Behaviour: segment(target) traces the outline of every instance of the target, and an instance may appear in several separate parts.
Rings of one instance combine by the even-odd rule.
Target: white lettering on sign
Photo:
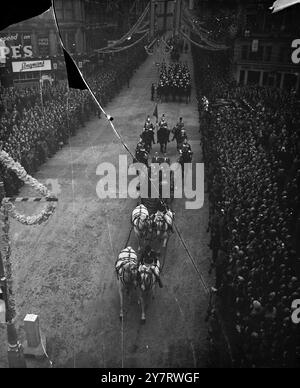
[[[28,33],[0,33],[0,39],[2,43],[0,50],[0,60],[6,61],[9,57],[13,59],[17,59],[31,57],[33,56],[33,50],[31,40],[31,35]]]
[[[300,64],[300,39],[297,39],[292,42],[292,48],[295,49],[292,54],[292,62],[295,64]]]
[[[4,42],[8,42],[17,41],[18,39],[18,33],[9,35],[3,36],[1,36],[1,38]]]
[[[48,71],[52,69],[51,62],[51,60],[40,60],[42,61],[38,61],[18,62],[12,62],[13,72],[19,72],[38,71]]]
[[[20,44],[19,46],[15,46],[5,47],[1,46],[0,49],[0,59],[6,59],[10,54],[13,59],[19,59],[23,57],[25,58],[28,57],[32,57],[33,55],[33,51],[32,46],[26,46],[22,47]]]
[[[37,68],[44,67],[45,65],[44,61],[38,61],[40,62],[35,62],[29,63],[23,62],[22,65],[21,71],[27,70],[31,70],[35,68]]]

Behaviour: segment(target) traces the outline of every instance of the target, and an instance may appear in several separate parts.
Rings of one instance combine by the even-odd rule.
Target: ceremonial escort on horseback
[[[154,299],[154,292],[157,285],[162,288],[161,272],[164,265],[168,241],[174,232],[175,213],[170,207],[172,192],[174,193],[174,172],[170,170],[171,161],[167,154],[167,146],[170,141],[170,130],[164,113],[156,126],[151,122],[150,115],[146,119],[140,139],[137,145],[134,162],[142,163],[146,168],[143,172],[137,171],[142,183],[146,181],[147,191],[142,192],[140,183],[136,189],[141,191],[139,201],[131,216],[131,224],[138,243],[138,248],[136,252],[131,246],[127,246],[121,252],[116,263],[115,267],[119,284],[120,304],[120,320],[124,319],[124,296],[136,291],[141,309],[141,322],[146,323],[146,301],[150,296]],[[172,131],[173,139],[177,141],[177,149],[179,153],[179,166],[184,167],[184,163],[191,163],[193,154],[187,139],[183,118],[181,117]],[[160,154],[156,151],[149,164],[150,154],[155,141],[155,128],[157,128],[157,142],[160,146]],[[164,198],[165,189],[169,188],[170,195]],[[169,181],[167,177],[166,166],[169,174]]]

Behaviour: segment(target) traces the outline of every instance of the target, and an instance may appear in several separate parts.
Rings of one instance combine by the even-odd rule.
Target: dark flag
[[[20,22],[37,16],[45,12],[51,8],[52,4],[52,0],[13,0],[9,1],[5,1],[5,8],[3,5],[3,10],[1,10],[0,21],[0,30],[4,29],[8,27],[13,24],[19,23]]]
[[[155,111],[154,109],[153,116],[155,116],[157,121],[158,123],[158,104],[156,104]]]
[[[78,67],[73,59],[66,49],[63,47],[64,56],[67,70],[67,72],[69,87],[72,88],[82,90],[87,90],[88,88],[86,82],[85,82],[81,73]]]
[[[60,30],[57,18],[56,10],[55,6],[55,2],[56,1],[52,0],[53,6],[53,14],[54,20],[56,25],[60,40],[60,43],[63,50],[65,61],[67,71],[68,83],[70,88],[72,88],[82,90],[88,90],[88,86],[84,79],[82,74],[74,60],[66,49],[65,50],[64,44]]]

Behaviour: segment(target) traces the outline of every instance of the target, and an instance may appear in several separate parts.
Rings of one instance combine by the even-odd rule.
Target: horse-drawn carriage
[[[138,240],[138,254],[133,248],[129,247],[125,248],[120,254],[115,266],[119,283],[120,299],[121,308],[120,311],[120,318],[123,319],[123,301],[124,291],[137,290],[139,294],[140,305],[142,310],[142,322],[146,322],[145,307],[145,302],[147,297],[151,295],[157,284],[162,287],[160,276],[161,271],[164,266],[168,242],[175,229],[174,221],[175,215],[170,206],[174,198],[175,190],[175,172],[171,168],[171,161],[169,157],[160,155],[156,153],[152,158],[149,167],[149,150],[145,146],[144,138],[138,145],[136,151],[136,161],[145,164],[144,172],[139,171],[140,183],[137,188],[140,195],[138,206],[133,210],[131,220],[132,227]],[[183,165],[191,161],[193,156],[190,145],[187,142],[187,137],[183,130],[184,126],[181,118],[179,125],[173,129],[174,139],[177,139],[177,145],[180,156],[179,163]],[[146,193],[143,187],[146,187]],[[130,238],[131,232],[130,233],[128,243]]]

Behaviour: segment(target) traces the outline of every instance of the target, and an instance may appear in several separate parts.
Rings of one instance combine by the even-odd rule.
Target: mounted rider
[[[167,145],[170,141],[170,130],[168,129],[168,125],[166,121],[163,118],[159,124],[159,129],[157,133],[157,141],[160,145],[161,151],[161,153],[165,154],[167,151]]]
[[[179,131],[185,128],[185,124],[184,124],[182,116],[181,118],[180,116],[179,121],[176,125],[173,131],[174,131],[174,133],[177,131]]]
[[[135,156],[136,158],[135,162],[136,161],[140,163],[145,164],[148,168],[148,160],[149,154],[146,149],[144,141],[141,140],[137,145],[136,150]]]
[[[175,133],[173,138],[173,142],[176,138],[177,144],[177,149],[179,152],[183,144],[187,138],[187,134],[184,128],[180,130],[178,129]]]
[[[184,138],[180,152],[180,153],[185,154],[193,155],[192,149],[190,144],[188,142],[187,138]]]
[[[147,152],[150,153],[153,144],[157,144],[155,143],[154,132],[154,128],[152,123],[148,124],[141,135],[141,140],[145,143],[145,147]]]
[[[179,163],[183,166],[186,163],[191,163],[193,158],[193,154],[191,146],[188,142],[187,139],[184,139],[184,141],[179,151],[180,155]]]
[[[149,270],[154,274],[155,278],[158,283],[160,288],[164,288],[162,282],[160,278],[160,267],[159,256],[150,246],[146,246],[145,250],[141,256],[140,263],[140,271],[142,266]]]
[[[168,128],[168,123],[167,123],[165,114],[163,114],[161,118],[161,119],[158,124],[160,128],[162,126],[167,126]]]
[[[144,130],[150,130],[148,129],[154,130],[154,126],[152,122],[151,121],[150,116],[148,116],[144,125],[144,129],[143,127]]]
[[[173,135],[173,140],[171,141],[173,141],[179,137],[181,131],[184,130],[185,130],[185,126],[183,120],[183,119],[184,118],[180,117],[179,121],[173,129],[172,131]]]

